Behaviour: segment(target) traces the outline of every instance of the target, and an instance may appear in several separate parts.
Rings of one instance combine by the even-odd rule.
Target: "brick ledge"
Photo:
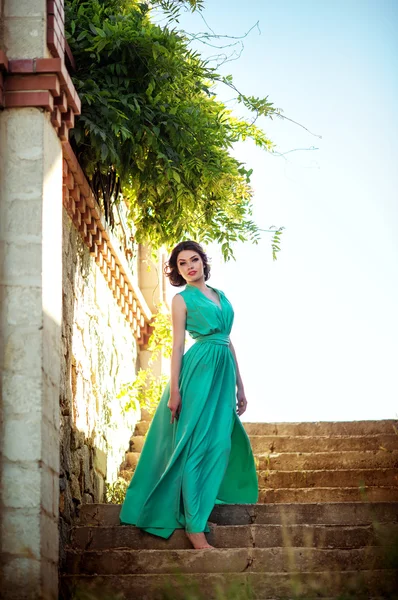
[[[73,128],[75,115],[80,114],[81,102],[62,58],[15,59],[8,60],[4,52],[0,50],[0,107],[9,108],[36,107],[51,112],[51,121],[61,141],[68,140],[69,129]]]

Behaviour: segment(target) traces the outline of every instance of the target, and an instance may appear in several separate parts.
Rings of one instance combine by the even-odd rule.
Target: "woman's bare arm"
[[[239,416],[243,414],[246,410],[247,406],[247,400],[245,394],[244,387],[242,379],[240,372],[236,354],[236,353],[233,345],[231,341],[229,346],[234,359],[236,370],[236,375],[237,397],[237,412]]]
[[[181,398],[179,388],[179,378],[180,374],[182,357],[184,352],[186,315],[186,306],[182,297],[177,294],[172,301],[172,317],[173,339],[171,361],[170,394],[168,405],[171,411],[171,424],[177,418],[181,409]]]
[[[243,382],[241,376],[239,369],[239,367],[235,350],[233,345],[231,341],[229,345],[229,346],[233,356],[236,368],[236,381],[237,389],[239,390],[243,390],[244,388]]]

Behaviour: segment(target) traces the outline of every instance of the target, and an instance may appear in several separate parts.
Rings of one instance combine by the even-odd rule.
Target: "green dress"
[[[186,329],[196,341],[183,356],[179,380],[182,405],[179,419],[170,425],[171,414],[167,406],[169,398],[169,383],[165,389],[148,432],[137,467],[126,494],[120,516],[121,523],[135,525],[152,534],[167,538],[179,527],[191,533],[208,531],[207,521],[215,503],[256,503],[258,496],[258,485],[255,464],[249,440],[236,411],[236,376],[235,363],[229,347],[229,335],[233,321],[233,308],[222,291],[215,290],[219,297],[221,308],[194,286],[188,285],[181,293],[187,308]]]

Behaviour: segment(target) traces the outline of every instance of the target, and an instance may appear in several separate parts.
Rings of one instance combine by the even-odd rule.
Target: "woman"
[[[168,538],[176,528],[184,528],[187,536],[195,549],[211,548],[204,534],[209,531],[207,520],[215,503],[256,503],[258,495],[258,485],[254,460],[249,441],[239,418],[246,410],[247,402],[233,346],[229,339],[233,318],[232,306],[222,292],[206,285],[210,272],[207,256],[200,245],[192,241],[185,241],[177,245],[172,252],[165,271],[173,286],[187,286],[172,299],[173,347],[171,361],[171,379],[162,396],[150,428],[135,472],[126,494],[120,517],[122,523],[136,525],[149,533]],[[184,354],[185,329],[195,340],[195,344]]]

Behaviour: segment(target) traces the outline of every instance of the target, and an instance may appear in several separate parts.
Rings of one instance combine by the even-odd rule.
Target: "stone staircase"
[[[183,531],[177,531],[168,541],[146,534],[132,526],[119,526],[119,505],[83,505],[79,523],[73,530],[61,584],[61,599],[84,598],[103,600],[202,600],[216,598],[222,600],[251,600],[332,598],[355,599],[398,598],[398,421],[385,421],[255,424],[245,423],[257,461],[260,497],[257,505],[216,506],[210,518],[213,523],[208,539],[217,549],[209,551],[192,551]],[[143,444],[148,422],[144,421],[137,425],[126,460],[125,477],[130,478]],[[91,590],[91,596],[79,595],[79,590]]]

